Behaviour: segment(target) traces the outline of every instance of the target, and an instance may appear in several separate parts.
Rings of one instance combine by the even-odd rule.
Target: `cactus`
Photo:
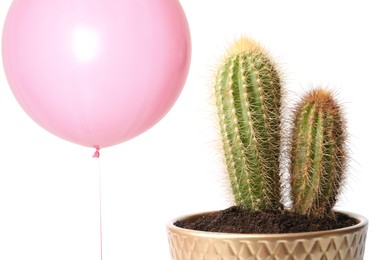
[[[293,206],[293,211],[302,215],[306,215],[319,217],[328,215],[332,215],[332,209],[335,203],[339,193],[340,187],[344,179],[346,164],[346,146],[345,142],[346,138],[344,121],[340,106],[336,102],[332,93],[324,89],[318,88],[307,93],[298,105],[295,111],[291,150],[291,191]]]
[[[214,85],[221,133],[226,164],[231,187],[236,204],[250,210],[259,210],[276,209],[281,206],[280,181],[279,170],[280,142],[281,100],[281,81],[277,70],[265,50],[254,41],[243,36],[233,44],[220,64]]]
[[[282,90],[281,81],[277,69],[265,50],[253,40],[243,37],[235,42],[228,50],[217,71],[214,86],[224,153],[231,188],[236,205],[252,211],[275,210],[283,207],[282,203],[280,170]],[[346,151],[346,139],[344,118],[340,108],[331,92],[318,88],[307,93],[294,111],[293,128],[290,145],[290,185],[292,201],[292,211],[298,214],[319,217],[331,216],[344,179],[347,158]]]

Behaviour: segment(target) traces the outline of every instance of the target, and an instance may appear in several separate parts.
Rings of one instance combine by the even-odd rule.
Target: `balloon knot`
[[[99,153],[100,149],[99,146],[94,146],[95,150],[96,149],[94,153],[93,158],[100,158],[100,151]]]

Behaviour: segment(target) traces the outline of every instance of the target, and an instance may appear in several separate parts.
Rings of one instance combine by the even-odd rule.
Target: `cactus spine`
[[[292,136],[291,159],[291,191],[294,211],[300,214],[320,217],[326,215],[332,215],[332,209],[336,201],[340,188],[341,184],[344,179],[344,173],[346,166],[346,149],[345,145],[346,135],[344,131],[345,125],[341,109],[330,92],[320,88],[312,91],[306,94],[298,105],[295,111],[293,132]]]
[[[280,201],[281,197],[280,190],[279,161],[280,149],[281,83],[277,70],[265,51],[255,42],[249,38],[243,37],[235,42],[229,50],[219,67],[214,85],[225,158],[231,186],[236,204],[251,210],[257,210],[276,209],[280,207]]]

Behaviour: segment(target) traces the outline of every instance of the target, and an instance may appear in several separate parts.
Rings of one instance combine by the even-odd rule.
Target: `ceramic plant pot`
[[[180,228],[174,225],[175,221],[179,219],[174,220],[167,225],[168,235],[171,255],[173,260],[281,260],[363,260],[364,256],[365,244],[368,226],[367,219],[356,214],[345,212],[341,212],[356,220],[356,225],[344,228],[326,231],[283,234],[243,234],[221,233],[198,231]],[[180,220],[200,217],[208,212],[199,214],[182,217]]]

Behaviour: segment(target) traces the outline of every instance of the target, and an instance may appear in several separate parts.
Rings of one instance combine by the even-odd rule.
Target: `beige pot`
[[[280,234],[241,234],[221,233],[198,231],[180,228],[173,225],[176,220],[174,220],[167,225],[168,235],[172,260],[285,260],[363,260],[364,256],[365,243],[368,226],[368,221],[363,217],[352,213],[342,212],[356,220],[356,225],[349,227],[334,230],[315,232]],[[180,219],[195,218],[208,213],[201,213],[180,218]]]

